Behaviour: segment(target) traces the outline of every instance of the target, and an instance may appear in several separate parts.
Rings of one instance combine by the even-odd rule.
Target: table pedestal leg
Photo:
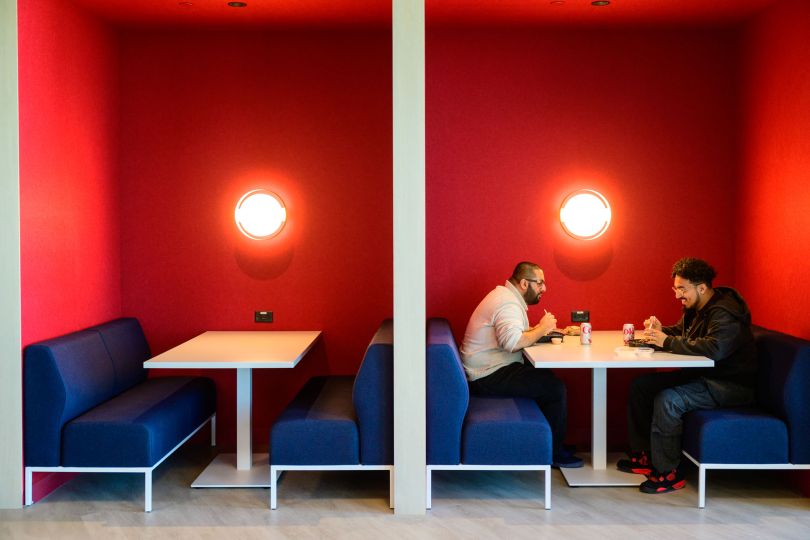
[[[237,439],[236,443],[237,449],[237,470],[250,470],[252,463],[252,436],[251,432],[252,418],[252,369],[248,368],[238,368],[236,372],[237,383],[236,394]]]
[[[592,453],[591,457],[593,470],[602,470],[606,469],[606,378],[606,368],[593,368],[592,373]]]
[[[645,480],[645,476],[629,474],[619,471],[615,468],[615,462],[622,456],[618,455],[607,456],[606,447],[606,412],[607,368],[592,368],[592,449],[590,463],[586,463],[583,467],[574,469],[562,468],[561,471],[569,486],[637,486]]]
[[[270,487],[268,454],[252,454],[252,368],[237,368],[236,373],[236,412],[237,454],[219,454],[205,469],[192,484],[192,487]]]

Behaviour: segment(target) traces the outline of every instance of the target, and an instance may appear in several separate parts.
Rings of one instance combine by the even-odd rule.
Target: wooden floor
[[[189,445],[155,471],[153,513],[143,513],[143,475],[105,474],[82,474],[34,505],[20,510],[0,510],[0,539],[142,538],[175,540],[183,538],[234,540],[257,538],[367,538],[371,539],[472,538],[526,539],[549,538],[582,539],[679,538],[727,538],[736,540],[748,538],[810,538],[810,501],[786,486],[782,472],[709,471],[707,509],[696,509],[695,473],[686,489],[667,495],[643,495],[634,488],[568,488],[558,471],[552,471],[552,511],[542,509],[542,478],[535,472],[440,471],[434,474],[434,508],[423,517],[397,517],[387,508],[387,472],[289,472],[280,481],[278,511],[268,510],[268,489],[191,489],[187,487],[215,452],[202,445]]]

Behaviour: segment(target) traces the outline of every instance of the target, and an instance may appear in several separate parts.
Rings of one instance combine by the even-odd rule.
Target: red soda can
[[[583,322],[580,327],[580,341],[582,345],[590,345],[592,341],[592,325],[587,322]]]
[[[634,339],[634,325],[631,323],[625,323],[623,326],[623,340],[626,347],[630,341]]]

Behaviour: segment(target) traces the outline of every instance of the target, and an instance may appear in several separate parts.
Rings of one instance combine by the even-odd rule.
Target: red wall
[[[22,345],[65,333],[119,316],[121,312],[120,235],[118,212],[118,186],[116,174],[118,143],[118,68],[115,35],[102,24],[62,0],[19,3],[19,51],[21,203]]]
[[[505,280],[518,260],[533,260],[544,268],[549,289],[539,305],[529,310],[532,324],[548,309],[557,315],[560,326],[570,324],[570,310],[588,309],[595,329],[620,329],[623,322],[641,323],[650,313],[673,323],[681,311],[669,288],[672,262],[687,255],[706,257],[717,267],[720,284],[734,284],[735,189],[738,167],[738,37],[735,32],[718,30],[434,30],[427,34],[427,221],[428,314],[449,318],[459,340],[471,312],[487,292]],[[613,221],[605,236],[590,242],[573,241],[563,233],[558,220],[559,206],[567,192],[588,187],[601,191],[612,204]],[[590,378],[587,372],[559,370],[568,384],[570,405],[569,438],[579,443],[589,441]],[[611,371],[608,419],[611,446],[625,445],[625,403],[627,383],[638,371]]]
[[[743,155],[745,174],[740,188],[741,194],[739,240],[742,248],[738,254],[738,279],[750,304],[757,323],[810,340],[810,320],[806,315],[810,299],[810,275],[807,271],[807,262],[810,258],[810,140],[807,130],[810,125],[810,51],[804,44],[810,32],[810,2],[790,1],[779,4],[755,21],[746,33],[746,56],[745,143]]]
[[[744,104],[746,124],[743,158],[746,170],[740,187],[741,197],[738,221],[740,225],[738,234],[740,249],[737,257],[738,281],[750,305],[756,323],[810,340],[810,321],[807,316],[807,308],[810,304],[810,275],[807,271],[810,258],[810,138],[807,133],[810,122],[810,51],[805,44],[810,31],[810,3],[803,1],[787,1],[779,4],[751,23],[746,34],[745,78],[746,96]],[[804,493],[810,496],[810,474],[802,473],[801,482]]]
[[[118,184],[116,174],[118,143],[118,68],[115,36],[100,23],[62,0],[44,0],[37,2],[19,2],[20,185],[21,215],[22,345],[84,328],[121,315],[120,232],[118,214]],[[38,498],[65,478],[37,474],[34,497]]]
[[[123,296],[124,313],[140,318],[155,354],[207,330],[257,330],[322,329],[323,339],[296,370],[258,370],[254,372],[253,447],[267,447],[270,423],[308,377],[315,373],[355,373],[370,339],[381,320],[392,315],[392,195],[391,52],[389,31],[320,31],[276,32],[130,32],[122,34],[122,125],[121,152]],[[268,242],[250,241],[238,233],[233,220],[234,205],[245,191],[262,186],[277,192],[287,205],[289,220],[281,234]],[[205,372],[218,381],[218,433],[225,448],[234,446],[234,371]],[[253,322],[254,310],[273,310],[276,322],[264,326]]]

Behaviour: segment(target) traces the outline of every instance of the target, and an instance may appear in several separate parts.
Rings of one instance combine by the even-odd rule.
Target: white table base
[[[636,475],[616,470],[616,462],[626,456],[622,454],[607,454],[607,443],[606,439],[607,425],[606,413],[607,409],[607,369],[603,367],[593,367],[592,372],[592,450],[590,456],[582,456],[586,463],[583,467],[574,469],[570,468],[561,468],[562,473],[570,487],[627,486],[637,486],[647,479],[642,475]]]
[[[590,464],[595,473],[607,469],[607,445],[606,440],[607,424],[606,420],[607,398],[607,368],[592,368],[592,444]]]
[[[190,486],[194,488],[256,487],[270,487],[270,470],[268,453],[252,454],[252,467],[243,471],[236,468],[236,454],[230,454],[219,454],[194,481]]]
[[[143,366],[148,368],[195,369],[236,369],[236,454],[222,454],[214,459],[193,483],[191,487],[270,487],[268,454],[252,454],[252,368],[294,368],[319,338],[321,331],[207,331],[145,362]]]
[[[570,486],[637,486],[644,481],[645,477],[622,472],[615,469],[616,462],[622,455],[607,455],[607,368],[709,367],[715,365],[712,360],[704,357],[683,355],[657,351],[648,357],[619,358],[615,353],[616,347],[622,344],[623,334],[618,331],[594,331],[592,344],[582,346],[577,340],[569,339],[558,345],[548,344],[535,345],[524,349],[524,355],[536,368],[571,368],[590,369],[592,373],[592,400],[591,453],[584,467],[577,469],[561,469],[566,480]]]
[[[603,469],[594,469],[591,463],[590,456],[585,454],[579,455],[587,461],[584,466],[580,468],[561,468],[560,470],[567,483],[571,487],[624,487],[626,486],[637,487],[646,480],[646,476],[627,473],[620,471],[616,469],[616,461],[627,456],[621,453],[607,455],[607,467]]]
[[[236,371],[236,408],[237,426],[236,424],[237,437],[236,444],[237,448],[236,459],[236,468],[240,471],[250,471],[252,462],[252,369],[248,368],[238,368]]]

